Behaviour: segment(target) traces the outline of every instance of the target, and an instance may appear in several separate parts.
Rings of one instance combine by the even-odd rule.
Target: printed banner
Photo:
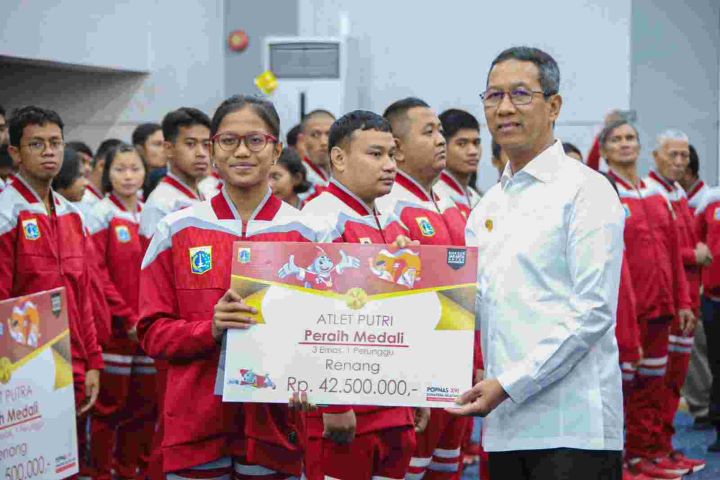
[[[74,394],[65,289],[61,288],[0,302],[0,471],[6,480],[45,479],[62,479],[78,472]]]
[[[258,324],[247,330],[229,330],[226,345],[222,390],[224,401],[286,403],[291,392],[306,391],[311,402],[318,404],[338,404],[445,407],[471,386],[477,261],[477,249],[433,246],[417,246],[393,251],[386,245],[361,244],[255,243],[235,242],[232,275],[232,288],[259,311],[254,317]]]

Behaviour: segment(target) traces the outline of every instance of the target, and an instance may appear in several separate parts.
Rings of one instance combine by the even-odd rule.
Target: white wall
[[[348,108],[367,108],[380,113],[394,100],[411,95],[423,98],[439,112],[450,107],[465,108],[485,123],[478,94],[483,91],[489,66],[493,58],[503,49],[513,45],[525,44],[542,48],[555,57],[561,69],[561,93],[564,98],[564,105],[557,127],[558,136],[579,146],[583,152],[587,152],[606,112],[612,108],[628,109],[630,104],[630,44],[631,0],[575,1],[555,1],[518,0],[512,3],[469,0],[447,0],[443,2],[413,0],[300,0],[299,35],[336,35],[340,33],[340,16],[346,13],[350,24],[350,37],[357,41],[358,57],[349,59],[361,65],[354,88],[358,93],[356,103]],[[486,187],[495,183],[496,174],[489,163],[489,134],[483,129],[484,152],[480,170],[480,185]]]
[[[181,106],[194,106],[211,114],[225,95],[224,58],[223,0],[103,0],[81,1],[45,0],[5,0],[0,3],[0,56],[43,61],[40,66],[12,61],[8,64],[0,58],[0,103],[11,109],[31,102],[57,109],[68,125],[65,137],[84,139],[94,147],[106,136],[119,136],[127,141],[135,125],[147,121],[160,121],[165,113]]]
[[[701,176],[709,183],[717,186],[719,173],[718,164],[718,107],[720,89],[718,61],[720,57],[720,3],[716,0],[694,0],[690,2],[678,2],[674,0],[634,0],[632,19],[632,107],[638,111],[638,123],[643,149],[641,156],[641,171],[655,166],[651,156],[657,134],[667,128],[680,128],[688,134],[700,157]]]

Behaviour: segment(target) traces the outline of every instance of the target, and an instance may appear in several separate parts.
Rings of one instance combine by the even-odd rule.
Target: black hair
[[[37,125],[41,126],[49,123],[56,124],[60,129],[62,134],[64,125],[58,113],[52,110],[34,106],[27,106],[18,109],[13,112],[9,120],[9,126],[10,146],[19,147],[24,128],[29,125]]]
[[[311,185],[307,178],[307,171],[298,153],[293,148],[284,148],[282,151],[277,163],[287,170],[293,178],[298,174],[302,178],[300,183],[294,187],[293,191],[297,194],[301,194],[306,192],[310,189]]]
[[[92,158],[93,157],[93,153],[90,147],[85,143],[81,141],[72,141],[66,143],[65,148],[70,148],[74,150],[79,153],[85,154]]]
[[[458,109],[448,109],[440,114],[439,118],[442,124],[444,135],[447,140],[448,140],[455,136],[460,129],[471,129],[479,132],[480,128],[479,123],[473,115],[466,111]]]
[[[173,143],[177,138],[180,127],[188,127],[196,125],[201,125],[210,129],[211,124],[210,119],[205,113],[195,108],[187,107],[182,107],[166,114],[162,121],[162,128],[164,140]]]
[[[5,108],[1,105],[0,106],[0,116],[6,117],[4,116],[6,116],[6,112]]]
[[[315,109],[305,115],[302,119],[300,126],[300,132],[304,132],[306,126],[309,121],[316,117],[321,116],[328,116],[334,120],[337,120],[334,114],[327,110],[321,109]]]
[[[496,141],[492,140],[491,145],[492,157],[499,160],[502,153],[502,148]]]
[[[143,187],[143,196],[146,201],[152,192],[158,185],[163,178],[167,175],[168,171],[167,167],[162,167],[154,169],[148,173],[146,171],[146,176],[145,181]]]
[[[137,154],[141,161],[146,175],[147,173],[147,167],[143,158],[140,156],[135,147],[124,142],[121,142],[109,150],[106,155],[101,180],[101,188],[104,194],[112,191],[112,185],[109,176],[112,164],[118,154],[132,152]]]
[[[8,145],[3,143],[0,147],[0,168],[13,168],[14,164],[13,160],[8,151]]]
[[[116,138],[110,138],[102,141],[98,148],[92,161],[92,167],[94,168],[100,160],[105,161],[108,152],[113,148],[124,142]]]
[[[565,154],[574,153],[575,153],[580,156],[581,160],[583,158],[582,154],[578,148],[573,144],[568,142],[563,142],[562,145]]]
[[[159,124],[150,122],[151,123],[144,123],[137,126],[134,130],[132,134],[132,144],[136,146],[144,146],[148,138],[162,128]]]
[[[81,159],[76,150],[66,147],[63,152],[63,162],[60,170],[56,176],[52,179],[52,188],[55,190],[64,190],[72,186],[73,183],[82,175],[81,170]]]
[[[392,127],[393,134],[397,137],[403,137],[406,133],[406,126],[407,112],[414,108],[420,107],[429,108],[429,105],[424,101],[416,97],[408,97],[394,102],[385,109],[383,116],[389,122]]]
[[[529,62],[535,64],[539,72],[539,80],[543,93],[546,98],[559,92],[560,82],[560,74],[558,64],[552,56],[545,52],[536,48],[524,46],[515,46],[502,51],[493,61],[488,74],[488,78],[494,66],[505,61],[514,60]]]
[[[620,127],[625,125],[629,125],[634,131],[636,135],[639,143],[639,133],[636,127],[629,121],[625,119],[620,119],[609,123],[605,126],[601,132],[598,137],[598,142],[600,147],[604,147],[611,133],[616,129]]]
[[[300,124],[293,126],[287,133],[286,138],[286,144],[291,147],[296,147],[297,143],[298,136],[300,132],[301,128]]]
[[[689,145],[689,151],[690,151],[688,168],[689,168],[692,174],[697,178],[699,174],[699,157],[697,151],[693,145]]]
[[[366,131],[369,130],[392,133],[392,129],[388,120],[373,112],[362,110],[355,110],[344,115],[333,123],[330,129],[328,143],[328,151],[342,143],[350,141],[354,132],[358,130]]]
[[[241,110],[246,107],[250,107],[264,122],[272,135],[279,139],[280,123],[279,116],[273,104],[269,101],[257,96],[251,95],[233,95],[222,102],[215,112],[211,121],[211,136],[216,135],[223,119],[228,115],[236,111]]]

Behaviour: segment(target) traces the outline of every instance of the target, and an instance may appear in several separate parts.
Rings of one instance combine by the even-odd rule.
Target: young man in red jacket
[[[383,214],[395,214],[408,229],[410,239],[431,245],[464,245],[464,233],[465,219],[454,204],[439,199],[432,191],[432,186],[446,166],[446,144],[440,120],[428,104],[418,98],[406,98],[390,105],[382,115],[390,122],[397,145],[395,157],[398,165],[398,171],[395,183],[390,193],[376,200],[378,207]],[[461,445],[468,419],[453,416],[442,409],[433,409],[428,426],[418,437],[416,450],[411,461],[408,478],[446,479],[455,476],[459,470]]]
[[[703,295],[702,300],[702,319],[707,339],[708,351],[708,361],[712,375],[712,381],[709,410],[709,416],[717,431],[717,440],[707,449],[712,452],[720,452],[720,352],[716,346],[720,344],[720,261],[715,260],[713,263],[703,269],[702,274]],[[706,242],[714,258],[720,258],[720,188],[714,187],[707,190],[695,213],[699,238]]]
[[[101,349],[97,341],[90,287],[88,255],[88,242],[81,214],[65,199],[51,190],[51,182],[60,170],[63,158],[63,122],[55,111],[29,106],[17,110],[9,120],[10,143],[9,153],[19,165],[19,172],[8,187],[0,194],[0,258],[0,300],[34,293],[58,287],[66,288],[76,406],[79,417],[89,411],[96,401],[100,386],[99,372],[103,367]],[[78,424],[82,436],[84,421]]]
[[[399,235],[407,236],[407,231],[396,218],[376,209],[374,200],[390,192],[396,175],[395,146],[389,123],[377,114],[365,111],[354,111],[345,115],[332,124],[329,137],[329,147],[333,176],[327,188],[303,208],[303,213],[322,220],[328,225],[326,241],[354,243],[393,244]],[[404,479],[415,445],[414,421],[412,409],[404,407],[344,406],[329,406],[308,414],[308,441],[305,458],[305,474],[308,479],[341,478],[346,480],[375,478]]]
[[[691,328],[694,322],[675,218],[671,205],[659,190],[640,179],[637,173],[637,164],[640,148],[637,130],[630,124],[623,120],[608,124],[600,136],[601,148],[610,168],[610,176],[615,180],[626,215],[624,236],[626,255],[637,302],[637,312],[644,358],[639,363],[636,384],[627,400],[629,422],[627,426],[626,453],[631,471],[638,472],[658,478],[676,478],[690,471],[693,467],[681,458],[670,457],[663,446],[663,414],[665,405],[668,340],[670,328],[676,315],[682,329]]]
[[[257,97],[235,96],[226,100],[218,107],[211,124],[213,161],[224,183],[223,190],[210,200],[173,213],[161,220],[145,255],[140,278],[140,319],[138,331],[142,347],[151,357],[166,360],[168,367],[163,419],[162,455],[164,472],[171,478],[228,478],[232,474],[235,479],[292,478],[300,475],[301,461],[296,420],[285,405],[223,403],[221,398],[213,393],[223,334],[229,328],[246,328],[252,324],[247,312],[255,312],[229,287],[233,241],[317,241],[317,232],[304,222],[301,213],[272,195],[268,186],[268,172],[281,153],[282,145],[278,140],[279,120],[274,105]]]
[[[330,164],[328,146],[329,130],[335,119],[334,115],[326,110],[318,109],[310,112],[304,117],[301,124],[297,142],[302,145],[303,163],[307,171],[307,180],[311,183],[311,188],[300,196],[302,201],[308,201],[318,195],[328,186],[330,177]]]
[[[655,186],[671,204],[674,213],[681,253],[687,279],[693,314],[697,317],[700,312],[700,297],[701,267],[709,265],[712,261],[712,257],[707,246],[698,240],[695,220],[690,208],[684,191],[677,181],[682,178],[689,163],[690,152],[688,136],[679,130],[667,130],[658,136],[656,148],[653,152],[656,166],[645,181]],[[672,437],[675,432],[673,424],[680,398],[680,392],[685,382],[694,341],[694,328],[681,329],[679,318],[675,316],[669,335],[668,367],[665,379],[667,391],[664,396],[665,404],[663,415],[664,422],[662,439],[663,449],[668,455],[675,457],[682,455],[672,448]],[[705,462],[684,458],[685,462],[691,464],[694,472],[704,468]]]

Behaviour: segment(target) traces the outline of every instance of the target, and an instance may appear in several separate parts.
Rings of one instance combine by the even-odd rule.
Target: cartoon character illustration
[[[381,279],[411,288],[413,287],[415,282],[420,280],[421,270],[421,261],[418,254],[408,249],[402,249],[394,253],[383,248],[370,262],[370,268],[373,273]]]
[[[14,306],[10,318],[7,319],[10,336],[15,342],[35,348],[38,347],[40,339],[40,319],[37,307],[32,301],[24,301]]]
[[[333,288],[333,273],[342,274],[345,269],[350,268],[359,268],[360,262],[358,258],[346,255],[344,251],[340,250],[341,259],[336,265],[322,248],[318,246],[319,252],[317,256],[309,266],[305,268],[299,267],[295,264],[294,255],[290,255],[288,262],[278,271],[278,276],[282,279],[287,277],[294,276],[300,281],[304,282],[304,287],[320,290],[328,290]]]
[[[255,388],[269,388],[276,389],[276,386],[268,374],[262,376],[255,374],[251,369],[240,369],[240,380],[231,380],[230,384],[249,385]]]

